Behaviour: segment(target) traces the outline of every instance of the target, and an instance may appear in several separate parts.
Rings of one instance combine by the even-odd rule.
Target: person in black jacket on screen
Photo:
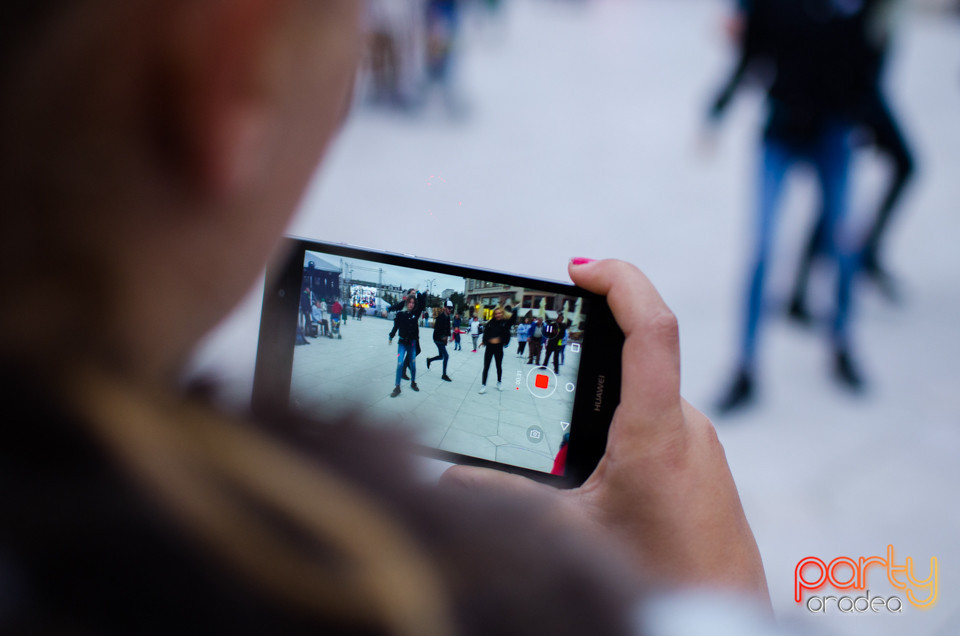
[[[422,302],[425,307],[428,301],[422,292],[418,292],[415,288],[410,288],[402,299],[386,308],[388,312],[398,312],[403,310],[409,296],[415,296],[417,299],[418,305]],[[410,380],[407,370],[409,366],[409,363],[404,366],[402,373],[402,380]]]
[[[566,335],[566,324],[562,313],[558,313],[556,319],[544,325],[544,336],[546,339],[545,357],[542,366],[547,367],[552,353],[554,358],[553,365],[555,374],[559,374],[559,360],[561,347],[560,343]]]
[[[447,300],[434,322],[434,329],[433,338],[438,350],[438,355],[431,358],[427,358],[427,368],[429,369],[432,361],[442,360],[443,366],[443,371],[441,379],[448,382],[452,381],[447,374],[447,367],[449,356],[446,350],[446,343],[451,339],[451,331],[450,314],[453,309],[453,301]]]
[[[401,377],[406,367],[410,368],[411,388],[415,391],[419,391],[416,381],[416,368],[415,359],[419,349],[419,334],[418,317],[423,310],[427,297],[421,293],[416,296],[408,296],[406,300],[406,309],[396,314],[394,321],[394,326],[390,333],[388,342],[392,344],[394,337],[399,333],[395,387],[390,397],[396,397],[401,393],[400,386]]]
[[[486,394],[486,383],[491,360],[496,360],[497,380],[497,389],[502,391],[502,368],[503,350],[508,345],[510,338],[510,322],[505,316],[503,308],[498,306],[494,310],[492,319],[485,324],[481,346],[486,348],[484,355],[484,363],[481,381],[482,385],[479,394]]]

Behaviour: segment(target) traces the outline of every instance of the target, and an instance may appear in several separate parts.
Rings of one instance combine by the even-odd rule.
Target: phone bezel
[[[344,258],[354,258],[470,278],[583,297],[588,310],[584,312],[586,324],[572,412],[565,474],[560,476],[419,445],[425,455],[454,463],[487,467],[518,474],[560,487],[573,487],[582,484],[593,471],[605,451],[608,429],[620,396],[623,335],[603,297],[570,284],[423,258],[414,255],[382,251],[351,245],[287,237],[283,245],[283,257],[272,261],[266,272],[252,399],[254,414],[265,415],[289,408],[291,379],[305,250],[324,252]]]

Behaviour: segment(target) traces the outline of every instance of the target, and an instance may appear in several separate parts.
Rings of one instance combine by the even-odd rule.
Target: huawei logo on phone
[[[600,412],[601,410],[605,379],[604,375],[598,376],[596,391],[595,393],[594,410],[596,412]]]

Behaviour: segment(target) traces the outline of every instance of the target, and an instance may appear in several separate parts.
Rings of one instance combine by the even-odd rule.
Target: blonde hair
[[[99,372],[87,371],[76,375],[69,388],[69,401],[78,407],[90,431],[149,492],[158,498],[171,514],[228,565],[240,571],[267,596],[322,618],[343,621],[356,626],[385,627],[392,633],[408,635],[452,634],[452,625],[438,569],[398,521],[385,512],[370,497],[330,471],[295,454],[264,435],[210,409],[122,383]],[[258,507],[271,513],[321,546],[332,548],[339,558],[335,565],[311,558],[311,551],[292,546],[288,536],[269,524]]]

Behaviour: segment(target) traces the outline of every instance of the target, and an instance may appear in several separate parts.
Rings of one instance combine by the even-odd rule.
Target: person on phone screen
[[[469,332],[472,340],[473,346],[472,352],[477,352],[478,339],[480,334],[480,325],[479,320],[475,314],[470,318],[469,328]]]
[[[452,324],[454,343],[454,350],[458,351],[462,349],[461,344],[461,336],[462,332],[461,327],[462,324],[460,314],[458,313],[454,315]]]
[[[568,324],[566,330],[562,338],[558,340],[558,353],[561,367],[565,362],[565,350],[567,342],[570,337],[570,329]]]
[[[546,342],[545,356],[543,362],[543,366],[548,366],[552,354],[554,373],[559,373],[559,368],[560,344],[566,333],[566,327],[562,313],[559,311],[555,319],[545,324],[543,330],[543,336]]]
[[[502,392],[502,368],[503,352],[511,338],[509,320],[502,307],[498,306],[494,309],[492,318],[484,325],[483,338],[480,347],[485,347],[483,368],[481,378],[480,394],[486,393],[486,386],[491,360],[495,361],[497,376],[497,390]]]
[[[301,293],[300,300],[299,325],[301,332],[305,338],[308,334],[312,316],[312,294],[309,286],[305,286]]]
[[[518,344],[516,357],[522,359],[524,355],[524,351],[528,340],[531,328],[531,316],[527,315],[517,327],[517,336]]]
[[[418,306],[425,306],[428,302],[428,297],[422,292],[417,291],[415,288],[410,288],[402,299],[388,307],[388,312],[393,312],[402,311],[405,307],[408,298],[412,296],[415,297]],[[404,367],[401,378],[404,380],[410,380],[410,376],[408,375],[409,365],[409,360]]]
[[[529,348],[527,364],[540,365],[540,357],[544,332],[544,324],[541,318],[537,317],[532,321],[528,340]]]
[[[428,371],[432,361],[442,360],[443,370],[441,379],[450,382],[451,380],[447,374],[447,367],[449,355],[446,349],[446,345],[451,338],[451,329],[450,314],[453,308],[453,301],[447,300],[441,310],[434,322],[433,340],[438,350],[438,355],[426,360]]]
[[[341,328],[343,324],[343,306],[338,299],[335,299],[330,308],[332,332],[335,333],[338,339],[342,338],[341,332]]]
[[[424,309],[418,303],[418,298],[424,300],[425,296],[407,296],[405,310],[397,313],[394,320],[394,326],[390,333],[388,342],[392,344],[394,337],[399,333],[395,387],[390,396],[395,398],[401,393],[400,384],[401,378],[407,368],[409,369],[411,382],[410,386],[413,391],[420,391],[416,381],[416,357],[419,352],[419,332],[418,317]]]
[[[326,336],[328,333],[328,329],[326,323],[326,318],[322,309],[320,300],[317,298],[312,309],[312,320],[316,325],[317,333],[316,331],[317,337]]]
[[[209,389],[187,380],[192,353],[257,284],[291,220],[354,95],[362,3],[352,0],[239,0],[208,2],[58,0],[9,3],[0,22],[0,192],[0,269],[11,274],[0,278],[0,394],[8,414],[0,425],[0,484],[5,514],[0,529],[0,634],[136,634],[140,633],[484,635],[493,634],[664,634],[664,598],[680,604],[717,631],[732,615],[673,591],[693,587],[725,591],[721,608],[769,601],[761,558],[712,423],[680,397],[678,333],[674,317],[643,273],[622,261],[571,260],[568,275],[581,288],[605,297],[624,334],[624,387],[602,462],[583,487],[561,490],[505,473],[458,465],[427,484],[386,413],[371,427],[355,416],[307,417],[286,400],[255,416],[240,405],[229,408]]]

